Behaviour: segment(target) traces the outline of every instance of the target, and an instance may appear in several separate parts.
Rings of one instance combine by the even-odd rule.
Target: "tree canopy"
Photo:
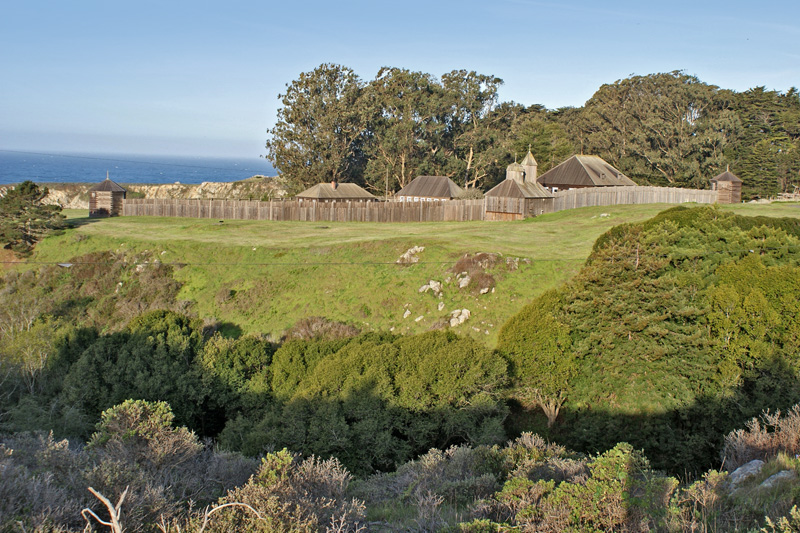
[[[800,182],[800,95],[794,87],[785,93],[759,87],[738,93],[711,85],[681,71],[634,76],[601,86],[583,107],[549,110],[540,105],[525,106],[499,100],[501,78],[459,69],[437,77],[427,73],[392,67],[381,68],[373,80],[363,81],[350,69],[340,65],[324,64],[287,85],[276,124],[267,143],[267,157],[297,190],[323,181],[336,180],[356,182],[378,193],[391,194],[421,174],[447,175],[460,185],[486,190],[505,178],[505,167],[530,147],[542,173],[577,153],[599,155],[641,184],[707,189],[710,179],[728,167],[743,179],[745,196],[768,196],[791,190]]]

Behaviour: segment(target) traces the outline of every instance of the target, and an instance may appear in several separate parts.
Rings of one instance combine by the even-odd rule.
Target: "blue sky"
[[[301,73],[328,61],[351,67],[366,81],[385,65],[439,74],[462,68],[503,78],[500,99],[556,107],[582,105],[602,85],[635,74],[683,70],[710,84],[739,91],[761,85],[783,91],[800,84],[800,2],[783,0],[766,3],[735,1],[619,2],[498,0],[482,2],[468,0],[346,1],[155,1],[117,2],[113,0],[63,2],[29,0],[5,3],[0,22],[0,149],[251,157],[263,155],[266,132],[275,122],[279,93]]]

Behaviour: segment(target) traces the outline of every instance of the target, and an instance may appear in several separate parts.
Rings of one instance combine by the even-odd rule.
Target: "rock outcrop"
[[[200,184],[121,184],[128,190],[128,198],[151,198],[166,199],[170,198],[203,199],[266,200],[285,197],[287,193],[284,181],[279,177],[268,177],[258,176],[246,180],[233,182],[204,182]],[[43,201],[48,204],[59,205],[68,209],[88,209],[88,190],[95,184],[89,183],[42,184],[50,191]]]

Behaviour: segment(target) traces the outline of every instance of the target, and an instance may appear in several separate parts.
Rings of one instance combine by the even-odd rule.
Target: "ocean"
[[[256,175],[276,175],[275,171],[266,159],[255,157],[246,159],[234,158],[189,157],[75,153],[65,154],[4,150],[0,149],[0,185],[13,184],[28,180],[43,184],[52,183],[93,183],[105,180],[107,171],[110,179],[121,184],[162,184],[171,183],[198,184],[204,182],[227,182],[243,180]]]

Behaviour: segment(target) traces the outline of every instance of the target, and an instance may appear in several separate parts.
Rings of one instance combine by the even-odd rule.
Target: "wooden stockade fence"
[[[553,212],[554,198],[517,198],[488,196],[484,198],[485,204],[485,220],[493,220],[500,221],[517,220],[542,214]]]
[[[315,202],[290,200],[258,201],[236,200],[164,199],[125,199],[123,207],[123,216],[150,216],[225,219],[326,222],[429,222],[495,220],[514,220],[536,215],[581,207],[656,203],[677,204],[689,202],[708,204],[717,202],[717,191],[642,186],[628,187],[605,187],[577,189],[555,192],[555,198],[530,199],[498,198],[420,202]]]
[[[126,199],[123,210],[124,216],[150,216],[225,219],[326,222],[431,222],[484,220],[484,200],[462,200],[419,202],[359,202],[341,201],[328,203],[290,200],[262,201],[234,200],[146,199]]]
[[[557,211],[592,206],[603,206],[625,204],[647,204],[658,203],[677,204],[691,202],[703,204],[712,204],[717,202],[717,191],[645,186],[624,186],[620,187],[602,187],[575,189],[555,192],[553,211]]]

